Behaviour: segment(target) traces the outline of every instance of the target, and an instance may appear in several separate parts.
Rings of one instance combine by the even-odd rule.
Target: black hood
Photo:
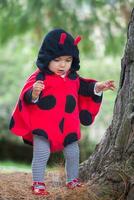
[[[79,55],[79,51],[77,45],[74,41],[76,40],[68,33],[62,29],[55,29],[51,31],[45,36],[40,49],[38,55],[36,63],[37,67],[42,71],[44,71],[48,70],[48,68],[49,62],[57,57],[61,56],[65,56],[65,55],[74,57],[73,58],[73,60],[71,68],[74,72],[75,71],[79,70],[80,67],[79,62],[80,64]]]

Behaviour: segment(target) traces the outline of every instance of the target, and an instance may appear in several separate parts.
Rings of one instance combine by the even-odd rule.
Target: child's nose
[[[61,63],[61,67],[65,67],[65,63],[66,65],[65,61],[62,61]]]

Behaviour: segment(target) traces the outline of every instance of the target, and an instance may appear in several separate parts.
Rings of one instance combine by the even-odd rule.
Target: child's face
[[[71,56],[62,56],[58,57],[51,61],[50,62],[48,66],[49,70],[53,72],[58,75],[62,75],[67,73],[66,72],[71,68],[72,60],[73,62],[73,57]]]

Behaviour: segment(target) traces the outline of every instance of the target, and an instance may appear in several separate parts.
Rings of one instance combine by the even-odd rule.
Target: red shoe
[[[83,187],[84,185],[84,183],[83,185],[77,177],[76,179],[74,179],[66,184],[66,187],[69,189],[73,189],[77,187]]]
[[[49,193],[46,189],[46,187],[44,183],[42,182],[33,182],[33,184],[31,188],[32,188],[32,193],[36,195],[49,195]]]

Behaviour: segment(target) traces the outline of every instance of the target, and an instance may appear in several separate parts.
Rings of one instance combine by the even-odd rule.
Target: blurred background
[[[6,169],[10,168],[21,169],[29,169],[32,158],[32,147],[23,144],[22,139],[10,133],[8,129],[10,117],[24,83],[28,77],[36,68],[35,62],[40,45],[45,34],[53,28],[62,28],[71,33],[74,37],[78,35],[82,35],[82,40],[79,45],[81,64],[80,75],[102,81],[109,79],[115,80],[117,88],[114,92],[110,91],[105,92],[100,112],[95,121],[94,124],[89,127],[82,127],[82,139],[80,142],[81,154],[80,158],[81,162],[89,157],[89,156],[94,150],[96,144],[100,141],[111,122],[114,104],[118,88],[121,64],[121,59],[123,56],[124,49],[127,38],[127,28],[134,1],[130,0],[127,1],[123,0],[56,0],[52,1],[48,0],[0,0],[0,169]],[[65,163],[61,152],[60,154],[52,154],[49,162],[49,166]]]

